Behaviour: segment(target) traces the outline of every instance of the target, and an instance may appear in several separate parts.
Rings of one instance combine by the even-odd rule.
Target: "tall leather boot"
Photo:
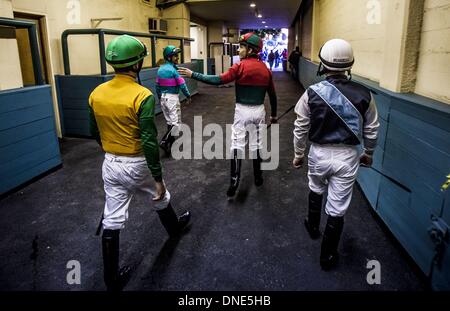
[[[344,217],[336,217],[328,216],[327,224],[325,230],[323,238],[321,247],[320,264],[323,270],[327,271],[335,267],[338,261],[338,254],[337,250],[339,242],[343,228],[344,222]]]
[[[158,215],[163,226],[164,226],[170,237],[174,237],[180,234],[190,221],[191,215],[189,211],[187,211],[180,216],[177,216],[170,203],[165,209],[157,211]]]
[[[261,166],[262,159],[260,155],[260,150],[257,150],[257,154],[256,159],[253,159],[254,178],[255,185],[257,186],[257,187],[262,185],[263,184],[263,180]]]
[[[230,180],[230,185],[227,191],[227,196],[231,197],[234,196],[239,185],[241,168],[242,159],[238,159],[238,150],[234,148],[233,153],[233,159],[231,159]]]
[[[320,237],[320,230],[319,230],[321,214],[323,195],[310,191],[309,194],[308,217],[304,220],[304,224],[310,236],[313,240]]]
[[[174,125],[167,125],[167,132],[166,132],[161,140],[159,145],[163,150],[167,156],[170,156],[171,152],[171,139],[172,135],[171,134],[173,126]]]
[[[102,237],[102,246],[104,269],[104,280],[108,291],[118,291],[122,290],[128,280],[129,275],[131,270],[130,267],[126,266],[119,270],[119,240],[120,230],[116,230],[104,229]]]

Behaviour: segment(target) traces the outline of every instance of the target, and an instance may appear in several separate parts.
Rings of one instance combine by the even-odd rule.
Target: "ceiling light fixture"
[[[266,26],[263,27],[268,28],[267,24]]]
[[[266,22],[267,21],[262,21],[262,24],[265,24]]]
[[[257,15],[258,18],[262,18],[262,15],[260,14]]]
[[[251,3],[250,6],[251,7],[253,8],[257,6],[256,5],[255,3]]]

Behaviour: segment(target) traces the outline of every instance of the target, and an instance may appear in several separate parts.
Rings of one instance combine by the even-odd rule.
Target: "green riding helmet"
[[[169,58],[177,54],[181,53],[181,49],[175,46],[171,45],[170,45],[163,49],[163,55],[164,59],[169,60],[171,59]]]
[[[247,34],[240,36],[239,41],[240,44],[246,45],[252,48],[257,53],[261,51],[263,47],[263,41],[259,36],[254,33],[247,33]]]
[[[134,37],[127,35],[122,35],[115,38],[108,44],[106,51],[105,59],[112,67],[119,68],[123,68],[131,66],[139,62],[143,59],[149,54],[145,45],[139,40]]]

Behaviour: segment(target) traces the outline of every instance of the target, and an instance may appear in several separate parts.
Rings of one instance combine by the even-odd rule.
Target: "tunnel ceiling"
[[[187,0],[192,14],[207,21],[222,21],[226,22],[228,27],[237,27],[242,29],[251,28],[262,28],[266,25],[270,28],[286,28],[291,25],[301,4],[302,0],[211,0]],[[255,16],[255,9],[250,7],[250,3],[255,3],[257,11],[262,15],[262,19]],[[263,20],[267,24],[262,24]]]

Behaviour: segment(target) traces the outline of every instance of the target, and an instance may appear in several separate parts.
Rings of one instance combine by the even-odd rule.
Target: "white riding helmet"
[[[323,66],[330,71],[350,71],[354,63],[354,58],[353,51],[352,47],[349,42],[341,39],[333,39],[326,42],[322,47],[319,53],[319,57]]]

